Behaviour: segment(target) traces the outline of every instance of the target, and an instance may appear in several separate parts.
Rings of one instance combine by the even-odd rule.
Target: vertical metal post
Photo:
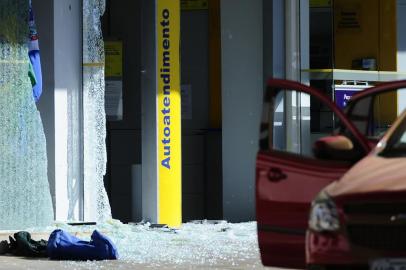
[[[290,80],[302,82],[307,84],[309,81],[301,76],[301,70],[309,67],[309,0],[293,0],[285,2],[285,20],[286,28],[285,32],[286,44],[286,78]],[[285,124],[286,150],[297,153],[302,153],[308,151],[302,146],[306,146],[310,140],[310,99],[308,95],[293,92],[286,94],[284,102],[285,108]]]
[[[81,87],[79,91],[79,109],[78,107],[79,113],[79,132],[80,130],[79,137],[79,158],[80,156],[79,165],[80,163],[79,170],[79,178],[80,176],[79,183],[79,219],[84,222],[84,163],[84,130],[83,95],[83,64],[82,66],[82,76]],[[82,63],[83,61],[83,48],[84,44],[83,39],[83,0],[80,0],[80,10],[81,14],[80,18],[80,29],[82,29],[81,38],[81,48],[80,48]]]
[[[157,86],[156,79],[157,74],[156,69],[157,64],[156,53],[156,27],[155,23],[156,13],[156,0],[142,0],[142,10],[141,27],[142,43],[141,47],[142,53],[141,87],[142,109],[142,215],[144,220],[153,223],[158,223],[158,171],[156,159],[157,153],[157,136],[156,129],[157,121],[156,110],[157,106],[156,97],[156,90]]]
[[[264,68],[264,84],[270,78],[280,78],[284,79],[286,70],[285,49],[285,0],[263,0],[263,44],[264,52],[263,50]],[[278,97],[275,103],[277,110],[275,116],[277,115],[278,126],[274,126],[273,146],[277,149],[286,149],[286,136],[284,135],[285,125],[285,121],[283,118],[284,104],[283,97]]]
[[[300,0],[285,1],[285,19],[286,31],[285,29],[286,49],[285,57],[286,65],[286,79],[296,81],[300,81],[300,70],[301,66],[300,59]],[[290,152],[300,153],[300,149],[300,95],[295,92],[286,92],[284,99],[284,112],[285,126],[286,150]]]
[[[310,68],[310,9],[309,0],[300,0],[300,10],[299,12],[300,16],[299,20],[300,38],[300,70],[299,68],[300,81],[304,84],[310,85],[310,81],[307,73],[302,73],[301,70]],[[301,94],[300,97],[300,138],[300,152],[305,155],[311,155],[311,151],[310,143],[311,145],[310,128],[310,105],[311,103],[310,96],[305,94]]]

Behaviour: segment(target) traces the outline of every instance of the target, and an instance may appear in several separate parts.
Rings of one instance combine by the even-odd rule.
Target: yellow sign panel
[[[122,62],[123,49],[122,42],[120,41],[106,41],[105,44],[105,76],[108,77],[122,77],[123,73]]]
[[[182,10],[197,10],[208,9],[208,0],[181,0],[181,6]]]
[[[331,7],[332,3],[332,0],[310,0],[310,7]]]
[[[180,79],[180,4],[179,0],[157,0],[157,81],[157,124],[158,140],[157,144],[158,178],[158,222],[161,224],[166,224],[172,227],[180,227],[182,220],[182,205],[181,196],[182,192],[181,181],[182,177],[181,172],[182,165],[181,158],[181,102]]]

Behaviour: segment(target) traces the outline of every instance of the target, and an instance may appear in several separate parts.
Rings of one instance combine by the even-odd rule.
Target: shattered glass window
[[[105,0],[83,0],[83,96],[84,134],[84,212],[85,220],[90,220],[103,221],[111,218],[111,213],[110,206],[105,188],[104,189],[103,177],[106,171],[106,165],[107,157],[105,140],[106,138],[106,126],[104,101],[105,91],[104,66],[104,44],[102,36],[101,23],[101,17],[105,11]]]
[[[0,135],[0,230],[13,229],[23,229],[28,227],[45,226],[50,224],[53,219],[53,210],[47,174],[47,163],[46,142],[42,122],[33,97],[31,81],[28,75],[29,69],[28,46],[29,28],[28,24],[29,12],[28,0],[0,0],[0,7]]]

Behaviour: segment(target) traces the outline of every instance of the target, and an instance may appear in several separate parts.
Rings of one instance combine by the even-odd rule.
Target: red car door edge
[[[368,96],[374,95],[395,89],[399,89],[406,88],[406,80],[400,80],[398,81],[394,81],[382,83],[378,85],[364,90],[357,93],[352,96],[349,102],[349,104],[358,101],[358,100]]]

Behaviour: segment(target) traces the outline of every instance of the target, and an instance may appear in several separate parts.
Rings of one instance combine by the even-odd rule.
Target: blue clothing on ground
[[[96,230],[92,233],[90,242],[81,240],[78,238],[62,230],[58,229],[53,231],[49,238],[47,248],[47,252],[50,259],[59,260],[113,260],[118,259],[118,254],[117,249],[113,242],[107,237],[103,235]]]

